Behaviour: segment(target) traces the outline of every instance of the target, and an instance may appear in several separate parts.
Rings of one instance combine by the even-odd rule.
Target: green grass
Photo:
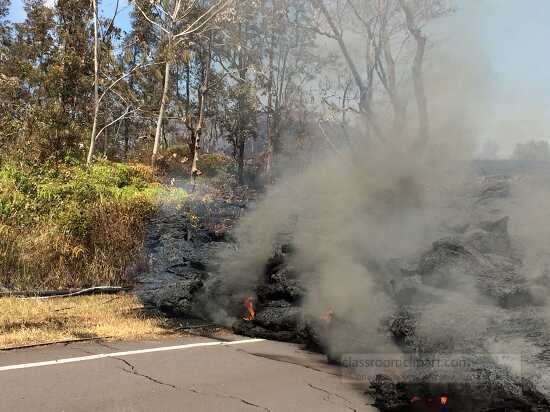
[[[147,221],[159,205],[160,200],[185,203],[186,193],[180,189],[167,189],[158,182],[151,168],[141,165],[131,165],[108,162],[99,163],[90,167],[62,164],[44,166],[39,168],[8,162],[0,164],[0,285],[18,289],[41,289],[81,287],[96,284],[129,284],[132,279],[132,273],[143,258],[143,240]]]

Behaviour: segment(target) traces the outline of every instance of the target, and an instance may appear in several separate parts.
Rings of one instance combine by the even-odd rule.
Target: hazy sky
[[[491,94],[490,99],[491,115],[487,122],[483,135],[498,140],[503,154],[509,153],[516,141],[532,138],[550,138],[550,32],[550,0],[456,0],[458,12],[441,24],[442,41],[450,54],[479,56],[488,67]],[[15,20],[23,20],[22,0],[12,0],[11,18]],[[126,0],[121,0],[121,7],[125,11],[117,20],[119,26],[127,27],[129,7]],[[113,9],[117,0],[103,0],[101,8],[107,12]]]
[[[452,32],[449,44],[459,47],[476,46],[482,57],[487,59],[491,76],[490,96],[492,119],[488,119],[487,130],[487,137],[498,140],[501,147],[501,155],[509,153],[517,141],[528,139],[550,139],[550,0],[463,0],[458,2],[460,10],[452,19],[458,29]],[[466,32],[469,38],[467,42],[461,42],[461,38]]]

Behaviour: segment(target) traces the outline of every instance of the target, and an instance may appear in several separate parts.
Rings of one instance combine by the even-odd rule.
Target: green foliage
[[[0,165],[0,256],[0,284],[21,288],[44,287],[70,287],[83,286],[98,282],[125,283],[129,282],[127,267],[138,252],[141,245],[147,220],[157,208],[161,199],[180,202],[185,202],[186,193],[181,190],[170,190],[157,183],[151,168],[141,165],[130,165],[107,162],[98,163],[89,168],[79,165],[56,164],[37,168],[8,162]]]
[[[96,202],[100,200],[113,199],[122,199],[129,200],[158,186],[150,180],[150,176],[143,176],[142,171],[135,167],[123,164],[103,162],[96,164],[91,167],[58,165],[54,168],[43,168],[19,167],[12,163],[5,163],[0,169],[0,201],[2,205],[2,221],[10,223],[15,223],[10,219],[17,219],[17,224],[23,226],[30,223],[36,223],[37,219],[46,223],[56,223],[60,221],[73,220]],[[79,209],[78,213],[72,209]]]

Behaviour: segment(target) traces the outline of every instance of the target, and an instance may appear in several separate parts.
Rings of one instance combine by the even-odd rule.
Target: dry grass
[[[0,285],[17,290],[42,290],[82,288],[99,285],[131,285],[133,272],[144,265],[145,254],[143,247],[147,218],[152,215],[154,209],[151,202],[137,199],[131,202],[115,202],[103,201],[95,203],[87,212],[87,218],[92,223],[84,240],[79,240],[61,233],[46,224],[36,226],[35,230],[15,230],[0,224]]]
[[[145,338],[157,338],[168,335],[175,335],[170,330],[169,322],[165,318],[152,316],[144,312],[142,304],[134,297],[129,295],[96,295],[70,298],[40,300],[32,299],[0,298],[0,348],[5,348],[24,345],[44,343],[63,340],[98,337],[107,337],[114,340],[137,340]]]

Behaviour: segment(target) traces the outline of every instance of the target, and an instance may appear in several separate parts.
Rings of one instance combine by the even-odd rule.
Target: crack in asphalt
[[[299,366],[307,369],[326,374],[334,376],[342,376],[337,373],[333,373],[329,371],[323,370],[307,365],[301,363],[295,362],[289,359],[285,359],[284,357],[272,356],[264,354],[249,352],[245,350],[241,349],[234,349],[250,355],[277,362]],[[311,388],[323,392],[327,395],[323,397],[323,400],[336,405],[336,403],[330,401],[329,397],[332,396],[339,398],[347,403],[352,404],[350,400],[336,393],[331,392],[324,389],[316,386],[310,383],[307,383]],[[357,412],[357,409],[344,404],[343,406],[348,409],[352,411]]]
[[[330,401],[330,396],[334,396],[338,398],[343,400],[343,401],[351,404],[352,402],[346,398],[336,393],[328,391],[320,387],[318,387],[310,383],[307,383],[310,388],[320,391],[326,394],[327,395],[322,398],[326,401],[330,403],[335,404],[335,403]],[[358,410],[347,405],[340,405],[355,412]]]
[[[160,380],[148,375],[139,372],[135,366],[123,358],[115,357],[109,357],[125,364],[129,368],[119,368],[124,372],[144,378],[153,383],[160,385],[167,386],[178,391],[182,389],[172,384],[160,381]],[[188,388],[187,390],[198,395],[207,396],[212,396],[235,400],[247,405],[269,412],[272,412],[269,408],[249,401],[241,397],[229,394],[216,392],[204,392],[194,388]],[[259,357],[277,362],[299,366],[318,372],[339,376],[339,375],[326,371],[279,357],[249,352],[241,349],[236,349],[250,355]],[[329,398],[333,396],[340,399],[346,403],[353,404],[350,400],[338,394],[306,382],[309,387],[313,389],[324,393],[323,400],[334,405],[342,406],[354,412],[358,410],[346,404],[336,403]],[[91,353],[79,347],[82,352]],[[109,346],[104,344],[100,346]]]
[[[247,405],[262,409],[268,412],[271,412],[269,408],[253,403],[237,396],[222,393],[212,392],[214,393],[204,392],[200,391],[194,388],[189,388],[188,390],[196,394],[209,396],[215,396],[237,400]]]
[[[169,383],[163,382],[159,380],[148,375],[143,374],[138,371],[134,365],[124,359],[116,357],[111,357],[111,359],[115,359],[122,362],[127,365],[130,369],[123,368],[119,368],[122,370],[128,373],[138,376],[142,377],[154,383],[161,385],[167,386],[177,390],[178,389],[176,386]]]

